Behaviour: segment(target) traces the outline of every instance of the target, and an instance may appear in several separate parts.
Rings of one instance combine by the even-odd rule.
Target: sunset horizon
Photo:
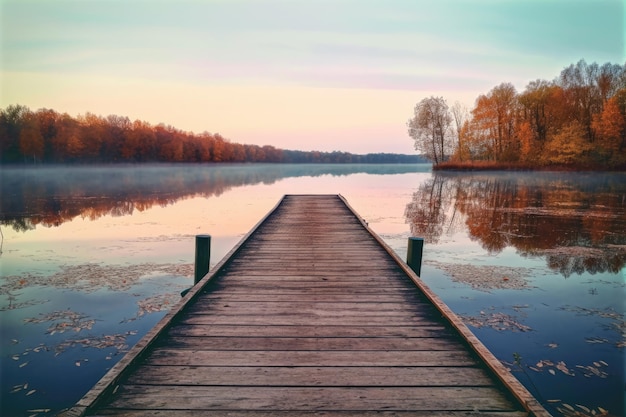
[[[553,80],[563,68],[582,59],[600,64],[624,62],[623,5],[620,1],[530,2],[457,1],[434,4],[423,2],[396,1],[383,4],[357,2],[209,1],[174,2],[2,1],[2,93],[0,108],[17,103],[33,109],[48,108],[74,117],[88,113],[104,116],[113,114],[158,125],[162,123],[184,131],[217,133],[236,143],[309,151],[365,153],[416,153],[405,125],[416,103],[428,96],[442,97],[451,105],[457,101],[471,109],[476,98],[502,82],[512,83],[519,92],[536,79]]]

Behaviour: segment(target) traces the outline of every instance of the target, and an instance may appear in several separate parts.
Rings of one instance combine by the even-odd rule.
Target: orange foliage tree
[[[617,97],[612,97],[606,103],[601,113],[595,114],[592,121],[592,126],[601,150],[601,154],[606,158],[606,162],[610,164],[622,164],[626,163],[626,156],[624,155],[626,150],[626,122],[624,116],[620,111],[618,104]]]
[[[524,91],[518,94],[511,83],[502,83],[487,93],[478,97],[468,119],[464,121],[461,129],[457,128],[458,140],[448,166],[453,166],[468,160],[475,166],[482,164],[534,167],[545,165],[577,168],[626,169],[626,92],[626,65],[607,63],[601,66],[595,63],[589,64],[582,60],[565,68],[554,81],[537,80],[529,83]]]
[[[357,155],[338,152],[311,152],[282,150],[271,146],[246,145],[234,143],[220,135],[206,132],[195,134],[161,124],[154,126],[139,120],[132,121],[127,117],[112,115],[105,117],[89,113],[74,118],[67,114],[59,114],[53,110],[43,109],[33,112],[25,106],[11,105],[0,110],[0,163],[119,163],[152,162],[189,162],[194,163],[217,162],[273,162],[303,163],[322,162],[330,163],[389,162],[400,162],[411,163],[422,162],[419,157],[410,155],[380,154]]]

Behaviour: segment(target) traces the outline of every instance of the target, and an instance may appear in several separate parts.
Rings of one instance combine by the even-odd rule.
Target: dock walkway
[[[65,415],[186,416],[205,414],[215,416],[285,416],[289,415],[362,416],[420,415],[427,416],[493,415],[510,417],[549,415],[452,313],[355,213],[340,195],[288,195],[150,332]]]

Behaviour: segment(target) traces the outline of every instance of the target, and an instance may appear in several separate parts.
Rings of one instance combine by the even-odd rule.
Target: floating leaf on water
[[[13,276],[3,277],[7,284],[2,285],[4,290],[16,290],[28,286],[52,286],[56,288],[65,288],[85,292],[91,292],[99,290],[104,286],[114,291],[126,291],[139,280],[149,274],[158,271],[161,276],[165,274],[169,275],[193,277],[194,264],[161,264],[143,263],[145,264],[115,266],[111,265],[89,264],[65,266],[58,272],[49,276],[44,276],[27,273]]]
[[[518,322],[516,317],[500,312],[496,312],[487,314],[481,311],[480,316],[460,316],[464,321],[471,326],[479,328],[487,326],[499,331],[503,331],[507,330],[514,331],[520,331],[524,332],[532,330],[530,327]]]
[[[468,264],[445,263],[434,261],[429,261],[429,263],[437,268],[442,270],[451,277],[453,281],[459,282],[470,285],[473,288],[482,291],[488,292],[495,289],[513,289],[518,290],[530,288],[528,280],[532,275],[533,271],[529,268],[511,267],[506,266],[490,265],[479,266]]]
[[[575,375],[571,370],[567,368],[566,364],[562,361],[560,361],[556,366],[556,368],[565,374],[569,376],[573,376]]]

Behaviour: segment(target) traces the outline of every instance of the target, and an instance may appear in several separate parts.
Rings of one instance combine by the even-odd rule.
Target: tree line
[[[112,115],[105,117],[89,113],[75,117],[49,109],[30,110],[27,106],[15,104],[0,110],[0,162],[9,164],[56,163],[94,163],[193,162],[197,163],[212,162],[316,163],[407,163],[426,162],[416,155],[377,153],[360,155],[343,152],[329,152],[286,150],[267,145],[263,146],[234,143],[218,134],[186,132],[165,124],[154,125],[138,120],[132,121],[127,117]]]
[[[563,69],[558,77],[551,81],[538,79],[529,83],[520,94],[511,83],[502,83],[476,99],[473,109],[469,110],[457,103],[450,107],[442,96],[425,98],[415,105],[413,117],[407,122],[409,136],[415,141],[415,147],[437,166],[450,168],[467,166],[538,167],[560,167],[626,169],[626,65],[587,63],[584,59]]]

